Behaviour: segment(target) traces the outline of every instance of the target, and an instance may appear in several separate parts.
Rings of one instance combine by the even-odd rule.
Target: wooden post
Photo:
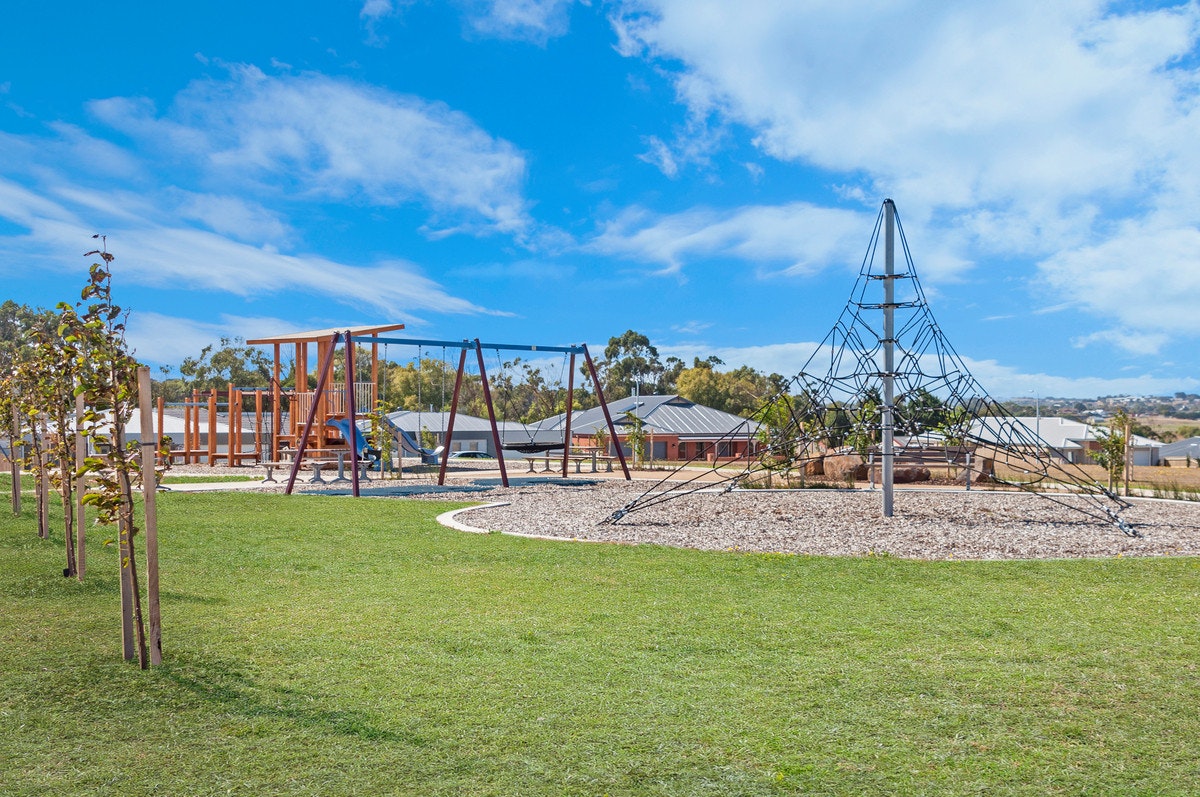
[[[184,407],[183,455],[182,460],[182,464],[190,464],[190,453],[191,448],[190,441],[191,417],[191,409],[192,403],[187,395],[185,394],[183,403]]]
[[[157,474],[155,467],[161,434],[161,424],[157,431],[153,425],[150,368],[141,365],[138,369],[138,389],[140,420],[140,462],[142,469],[142,484],[144,501],[147,593],[149,620],[149,652],[151,665],[162,664],[161,635],[161,618],[159,596],[159,575],[156,502]]]
[[[49,455],[45,448],[47,435],[45,419],[43,417],[39,424],[40,428],[39,432],[42,444],[39,450],[39,465],[36,485],[38,508],[38,536],[45,540],[49,538],[49,496],[50,488],[48,475]]]
[[[254,449],[256,462],[261,462],[263,458],[262,453],[263,409],[264,405],[264,391],[261,389],[255,389],[255,406]]]
[[[191,411],[192,422],[189,428],[191,436],[188,446],[189,455],[184,459],[191,464],[198,464],[200,455],[199,447],[200,431],[200,397],[199,390],[194,388],[192,395],[192,402]]]
[[[373,409],[378,408],[378,383],[379,377],[378,342],[373,342],[371,346],[371,405]]]
[[[84,581],[86,565],[86,518],[84,498],[87,484],[85,475],[78,475],[75,479],[75,519],[77,578],[80,583]],[[85,464],[87,442],[82,431],[82,420],[86,410],[84,396],[81,394],[76,396],[75,405],[75,459],[74,464],[78,474]]]
[[[217,432],[217,389],[213,387],[210,391],[208,401],[208,423],[207,458],[209,467],[215,467],[216,462]]]
[[[318,406],[318,413],[315,428],[315,437],[316,447],[318,451],[325,449],[325,436],[326,424],[332,414],[329,407],[329,399],[330,391],[326,390],[318,396],[314,392],[313,400]],[[337,347],[337,335],[327,343],[318,341],[318,355],[324,350],[329,350],[331,358]]]
[[[12,510],[13,516],[19,516],[21,509],[21,478],[20,456],[19,452],[23,447],[21,441],[21,427],[19,410],[14,399],[13,406],[12,428],[10,450],[11,496]]]
[[[357,439],[358,435],[355,398],[356,359],[351,331],[347,330],[345,334],[345,382],[346,396],[345,400],[349,429],[348,446],[349,444],[352,469],[351,477],[352,493],[354,497],[360,497],[358,448]]]
[[[270,462],[279,462],[280,444],[280,436],[282,432],[282,401],[281,368],[280,356],[281,352],[281,344],[275,343],[273,349],[272,410],[272,422],[270,452]]]
[[[306,342],[296,342],[296,384],[295,388],[297,399],[301,393],[309,393],[308,380],[308,346]],[[291,423],[294,448],[299,448],[298,436],[301,420],[297,408],[293,408],[291,414]],[[312,397],[315,405],[316,392]]]
[[[232,467],[239,463],[236,454],[240,452],[240,407],[238,401],[238,396],[232,383],[227,383],[227,440],[226,461],[228,466]]]
[[[168,445],[166,454],[157,453],[164,447],[165,413],[165,397],[159,396],[157,399],[157,428],[159,431],[159,436],[156,446],[156,462],[163,460],[169,465],[171,463],[170,452],[170,448]]]

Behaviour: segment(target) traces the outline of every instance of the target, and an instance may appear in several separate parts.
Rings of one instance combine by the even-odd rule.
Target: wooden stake
[[[151,381],[149,366],[139,366],[138,371],[138,386],[141,434],[140,447],[146,543],[146,575],[149,622],[149,652],[151,665],[162,664],[161,635],[161,618],[159,598],[159,575],[156,504],[157,474],[155,468],[161,432],[155,432],[152,416]]]
[[[214,467],[216,463],[217,431],[217,388],[211,388],[208,400],[208,425],[207,458],[209,467]]]
[[[78,475],[75,480],[75,523],[77,570],[77,579],[83,583],[86,566],[86,530],[85,523],[86,519],[85,506],[83,499],[86,491],[86,476]],[[76,426],[75,439],[75,466],[77,474],[83,469],[86,452],[86,441],[82,432],[82,419],[86,409],[83,394],[76,396],[75,407]]]
[[[11,494],[12,510],[13,516],[19,516],[21,511],[21,471],[19,450],[24,448],[20,441],[21,435],[21,428],[19,411],[14,400],[13,406],[12,431],[10,442],[10,452]]]
[[[49,533],[48,501],[50,489],[47,471],[49,463],[49,454],[45,450],[46,426],[44,418],[40,421],[40,438],[42,443],[38,455],[39,465],[36,484],[38,511],[38,535],[43,539],[48,539]]]

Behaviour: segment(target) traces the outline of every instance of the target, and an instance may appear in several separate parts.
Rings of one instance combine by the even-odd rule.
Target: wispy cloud
[[[671,327],[672,330],[681,334],[690,335],[697,335],[714,326],[711,322],[704,322],[693,320],[680,325],[675,325]]]
[[[366,43],[371,46],[382,47],[387,43],[387,37],[378,32],[382,21],[396,14],[396,4],[391,0],[365,0],[360,11],[359,16],[366,32]]]
[[[445,105],[359,83],[317,74],[269,76],[254,66],[234,66],[228,80],[199,80],[177,95],[171,107],[161,115],[147,99],[121,97],[95,101],[89,107],[97,119],[133,137],[141,151],[191,163],[205,179],[230,190],[256,188],[287,195],[292,200],[365,202],[382,206],[416,202],[429,208],[435,224],[520,235],[530,226],[522,190],[526,169],[524,156],[510,143],[492,136],[464,114]]]
[[[570,10],[575,0],[458,0],[464,8],[465,19],[471,31],[478,36],[526,41],[543,45],[550,39],[563,35],[568,31]]]
[[[95,195],[73,188],[59,192],[66,198],[57,202],[0,178],[0,217],[17,223],[27,230],[23,235],[0,238],[0,248],[8,261],[22,263],[25,267],[60,268],[60,263],[82,263],[78,256],[81,242],[88,241],[99,223],[121,255],[118,266],[123,278],[137,285],[220,292],[239,297],[277,296],[290,292],[305,293],[345,305],[391,314],[401,312],[476,313],[493,312],[447,293],[441,285],[423,275],[416,264],[397,259],[350,265],[315,255],[282,253],[272,248],[246,244],[211,231],[182,226],[168,218],[140,217],[123,208],[121,213],[106,213],[99,203],[86,204]]]
[[[860,262],[874,221],[873,217],[858,211],[823,208],[801,202],[777,206],[750,206],[728,210],[701,208],[674,214],[656,214],[639,207],[626,209],[602,226],[600,232],[585,246],[590,249],[635,260],[661,264],[666,273],[677,273],[690,261],[733,257],[761,265],[779,266],[787,274],[813,273],[834,264],[843,266]]]
[[[295,330],[295,323],[268,317],[243,317],[222,314],[217,321],[204,321],[167,315],[150,311],[139,311],[130,315],[127,330],[127,340],[141,361],[157,363],[180,363],[185,357],[196,357],[205,346],[218,344],[222,338],[239,338],[246,339],[283,333]]]
[[[1082,246],[1053,256],[1039,264],[1043,278],[1058,294],[1066,296],[1099,316],[1119,323],[1124,331],[1114,336],[1107,333],[1085,342],[1106,341],[1138,353],[1152,353],[1168,340],[1167,332],[1200,335],[1200,271],[1197,267],[1197,254],[1200,250],[1200,231],[1192,224],[1183,227],[1176,218],[1156,218],[1128,222],[1109,239],[1093,246]]]
[[[1093,345],[1114,346],[1124,351],[1135,355],[1150,356],[1157,354],[1169,341],[1168,335],[1160,334],[1134,333],[1117,329],[1110,329],[1096,332],[1083,336],[1073,338],[1072,343],[1075,347],[1080,348]]]

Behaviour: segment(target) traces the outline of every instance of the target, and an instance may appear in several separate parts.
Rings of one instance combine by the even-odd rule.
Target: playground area
[[[709,550],[832,556],[886,556],[930,560],[967,559],[1033,559],[1095,557],[1200,555],[1200,503],[1136,498],[1126,517],[1144,535],[1141,539],[1126,536],[1113,526],[1088,520],[1075,509],[1025,492],[971,491],[922,488],[897,491],[895,516],[883,517],[878,490],[704,491],[648,509],[614,524],[598,524],[608,511],[640,493],[637,487],[610,481],[588,487],[528,485],[486,497],[507,505],[482,507],[457,514],[458,521],[481,529],[596,542],[654,544]]]
[[[556,473],[514,471],[506,488],[501,482],[496,462],[470,459],[451,466],[444,484],[439,486],[435,467],[400,478],[369,478],[359,483],[363,498],[471,502],[480,505],[456,512],[455,523],[470,529],[575,541],[662,545],[703,550],[831,556],[887,556],[927,560],[971,560],[1200,555],[1200,502],[1134,498],[1125,516],[1144,536],[1136,539],[1080,513],[1067,496],[1054,501],[1023,491],[926,487],[897,490],[894,517],[883,517],[879,490],[865,484],[849,489],[765,490],[725,490],[714,487],[654,507],[611,525],[600,522],[658,479],[658,472],[634,471],[634,482],[627,482],[621,474],[600,472],[564,479]],[[172,475],[245,475],[247,482],[209,485],[222,489],[283,492],[284,483],[262,483],[258,469],[199,466],[173,468]],[[327,473],[322,482],[297,481],[296,493],[350,496],[350,482]],[[185,492],[196,486],[180,485],[171,488]]]

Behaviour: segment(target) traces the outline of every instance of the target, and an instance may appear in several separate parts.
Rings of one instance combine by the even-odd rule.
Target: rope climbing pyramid
[[[696,460],[686,462],[602,522],[614,523],[641,509],[716,486],[763,486],[782,476],[787,483],[791,474],[812,475],[836,467],[839,472],[880,477],[884,517],[893,515],[893,486],[900,469],[935,463],[958,467],[966,490],[973,482],[1029,491],[1102,522],[1115,524],[1125,535],[1140,536],[1120,515],[1129,504],[1090,476],[1069,454],[1045,441],[1038,432],[992,399],[970,372],[936,322],[920,284],[893,201],[883,203],[854,288],[837,321],[797,375],[726,438],[755,440],[758,453],[741,467],[697,468]],[[897,242],[903,261],[896,263]]]

